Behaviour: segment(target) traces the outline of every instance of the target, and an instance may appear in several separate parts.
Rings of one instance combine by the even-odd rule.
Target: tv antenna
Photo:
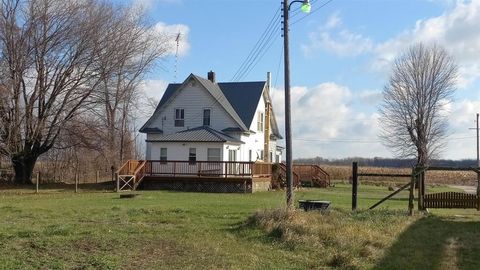
[[[178,58],[179,44],[181,36],[181,33],[179,32],[176,37],[175,42],[176,40],[176,45],[175,62],[175,70],[174,81],[176,84],[177,80],[178,66]]]

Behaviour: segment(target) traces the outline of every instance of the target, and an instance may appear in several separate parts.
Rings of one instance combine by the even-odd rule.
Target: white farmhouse
[[[277,145],[277,140],[281,139],[270,96],[270,80],[253,82],[234,82],[220,83],[215,81],[215,73],[210,71],[207,79],[191,74],[182,84],[169,84],[154,113],[139,131],[146,134],[146,159],[164,161],[249,161],[281,162],[282,148]]]

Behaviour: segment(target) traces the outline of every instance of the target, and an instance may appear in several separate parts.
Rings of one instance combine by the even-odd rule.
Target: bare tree
[[[457,78],[457,67],[452,57],[442,48],[436,45],[430,46],[419,44],[411,47],[395,60],[391,76],[383,91],[383,100],[380,111],[380,121],[382,128],[381,136],[386,146],[391,147],[397,156],[407,158],[416,158],[418,166],[425,166],[431,158],[437,155],[444,145],[446,133],[446,119],[444,115],[444,105],[450,101],[454,92]]]
[[[103,136],[106,142],[104,154],[109,163],[116,168],[128,157],[132,158],[134,150],[132,146],[135,135],[131,127],[142,105],[139,101],[142,97],[138,85],[145,75],[153,67],[157,60],[165,54],[168,49],[167,36],[154,30],[154,28],[142,22],[143,10],[139,9],[132,9],[114,13],[116,22],[110,29],[108,34],[112,37],[108,44],[110,51],[115,52],[114,56],[101,57],[102,66],[110,67],[113,62],[113,70],[103,70],[102,83],[98,92],[93,95],[93,102],[97,105],[93,110],[105,132]]]
[[[110,44],[122,41],[118,34],[113,34],[112,29],[119,29],[123,18],[120,14],[128,8],[116,8],[110,3],[94,0],[3,0],[0,9],[0,154],[10,158],[14,168],[17,182],[29,183],[35,163],[40,155],[50,150],[71,120],[91,109],[91,97],[99,88],[103,82],[117,71],[116,66],[121,55],[129,52],[117,52],[118,47]],[[132,33],[123,33],[124,37]],[[137,25],[140,30],[142,25]]]

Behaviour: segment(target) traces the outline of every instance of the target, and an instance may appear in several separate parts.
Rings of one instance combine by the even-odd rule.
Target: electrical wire
[[[313,10],[309,13],[302,17],[297,20],[294,21],[289,24],[290,26],[294,25],[308,17],[317,12],[321,9],[329,4],[335,0],[328,0],[323,4]]]
[[[265,39],[266,37],[271,35],[272,30],[276,28],[276,26],[275,22],[277,22],[280,17],[280,7],[279,7],[268,24],[266,28],[263,32],[246,58],[242,63],[231,79],[231,81],[235,81],[238,77],[238,75],[244,71],[245,67],[249,65],[249,64],[257,53],[258,50],[263,46],[264,46]]]

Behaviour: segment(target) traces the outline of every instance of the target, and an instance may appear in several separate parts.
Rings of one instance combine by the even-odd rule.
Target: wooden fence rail
[[[424,208],[470,208],[479,209],[480,204],[479,199],[476,195],[456,192],[443,192],[439,193],[428,194],[424,195],[423,203]]]

